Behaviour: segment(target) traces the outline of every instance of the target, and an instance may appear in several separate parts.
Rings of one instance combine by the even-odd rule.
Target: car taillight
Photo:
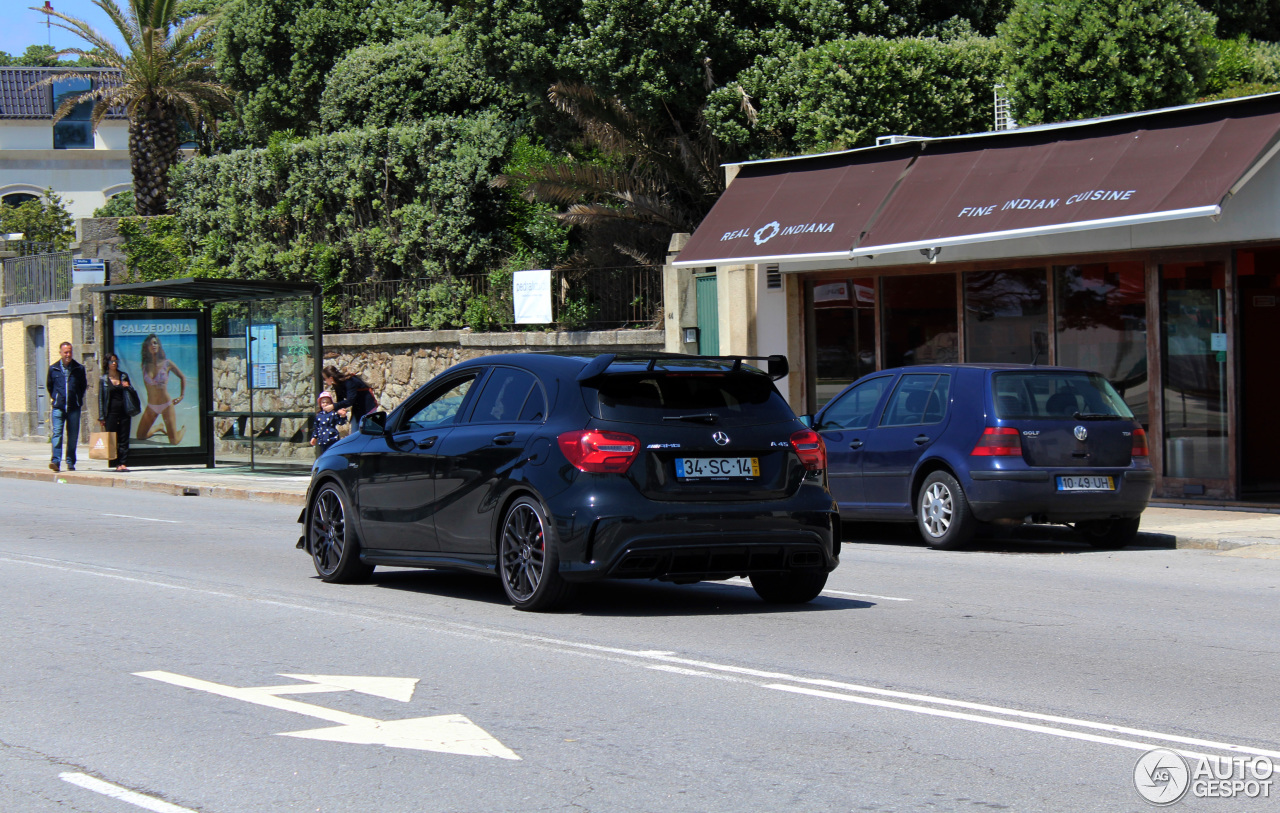
[[[639,454],[640,440],[630,434],[608,431],[582,430],[563,433],[558,436],[559,445],[565,457],[579,470],[591,473],[621,473],[626,471]]]
[[[827,469],[827,456],[824,442],[819,434],[811,430],[802,430],[793,434],[790,438],[790,443],[806,469],[810,471],[820,471]]]
[[[1011,427],[986,427],[982,435],[972,451],[970,456],[1021,456],[1022,452],[1020,435],[1018,429]]]
[[[1131,457],[1149,457],[1149,448],[1146,434],[1144,430],[1139,427],[1134,430],[1132,437],[1132,448]]]

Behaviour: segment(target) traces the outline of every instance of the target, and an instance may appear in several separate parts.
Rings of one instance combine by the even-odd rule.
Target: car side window
[[[438,427],[452,422],[459,410],[477,376],[473,374],[463,379],[453,381],[442,389],[427,395],[425,401],[413,407],[413,411],[400,427],[400,431],[413,431]]]
[[[541,386],[535,382],[526,399],[518,419],[521,422],[544,422],[547,416],[547,404],[545,395]]]
[[[822,413],[820,425],[816,428],[820,430],[855,429],[864,429],[871,425],[875,417],[874,410],[888,384],[892,380],[890,376],[882,376],[857,385],[840,396]]]
[[[950,375],[933,374],[907,374],[902,377],[889,400],[881,426],[902,426],[936,424],[945,418],[949,392]]]
[[[509,422],[517,421],[530,392],[536,385],[534,377],[526,371],[507,367],[498,367],[488,376],[479,394],[476,405],[469,418],[472,423]]]

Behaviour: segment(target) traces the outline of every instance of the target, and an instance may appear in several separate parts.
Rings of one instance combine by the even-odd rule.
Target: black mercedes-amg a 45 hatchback
[[[454,569],[497,574],[510,601],[521,610],[546,610],[564,603],[577,583],[605,578],[656,579],[680,583],[747,577],[764,601],[802,603],[818,596],[839,556],[839,518],[825,480],[826,454],[822,439],[798,419],[772,383],[787,372],[786,359],[775,355],[759,368],[743,357],[601,355],[592,357],[528,353],[489,356],[456,365],[423,386],[394,411],[365,416],[357,430],[323,454],[314,465],[298,546],[310,553],[321,579],[335,583],[367,579],[376,565]]]

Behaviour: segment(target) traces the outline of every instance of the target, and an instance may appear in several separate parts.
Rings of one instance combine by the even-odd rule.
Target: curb
[[[69,484],[121,488],[167,494],[174,496],[196,496],[301,506],[305,504],[305,495],[270,490],[200,484],[187,485],[156,482],[120,476],[113,473],[99,473],[75,471],[57,473],[18,469],[0,469],[0,477],[33,481],[64,480]]]

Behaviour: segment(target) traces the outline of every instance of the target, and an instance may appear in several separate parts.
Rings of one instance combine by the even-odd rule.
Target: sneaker
[[[75,465],[73,464],[68,464],[67,466],[67,470],[70,471],[75,471]]]
[[[49,465],[50,470],[54,472],[60,472],[60,464],[56,462],[51,462]]]

